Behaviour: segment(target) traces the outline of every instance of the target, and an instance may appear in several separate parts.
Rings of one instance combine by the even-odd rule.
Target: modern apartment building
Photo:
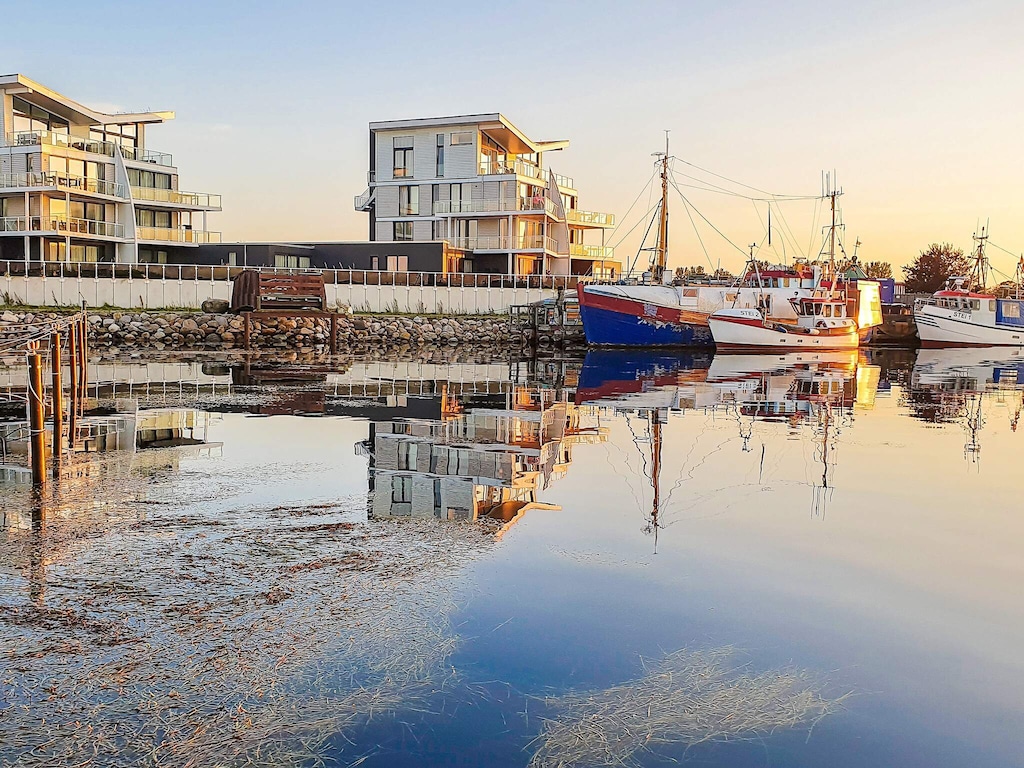
[[[605,231],[614,226],[614,215],[579,209],[579,194],[572,178],[556,174],[544,165],[550,154],[568,147],[569,141],[534,141],[502,115],[497,113],[437,118],[376,122],[369,124],[369,185],[364,193],[355,198],[355,209],[369,213],[369,239],[378,242],[445,241],[448,245],[445,272],[484,272],[523,275],[537,274],[610,276],[622,268],[604,242]],[[381,269],[401,270],[405,267],[397,257]]]
[[[171,155],[147,148],[148,128],[174,118],[174,112],[107,114],[89,108],[21,75],[0,75],[0,257],[6,260],[134,263],[187,261],[187,251],[205,243],[220,242],[220,233],[207,231],[206,213],[221,210],[220,195],[180,191],[178,173]]]

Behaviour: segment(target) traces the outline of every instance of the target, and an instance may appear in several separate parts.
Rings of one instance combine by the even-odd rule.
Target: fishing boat
[[[665,153],[656,153],[660,165],[661,199],[657,209],[658,234],[651,267],[638,281],[609,284],[586,284],[578,289],[580,314],[588,344],[595,346],[626,347],[712,347],[715,343],[707,320],[714,311],[730,306],[760,308],[772,319],[784,322],[798,320],[789,299],[809,294],[821,280],[820,267],[799,263],[791,267],[773,267],[747,270],[737,284],[682,283],[668,278],[666,271],[668,252],[669,145],[666,137]]]
[[[980,235],[973,236],[976,243],[974,265],[969,275],[951,277],[943,288],[928,299],[920,299],[915,303],[914,316],[922,346],[927,347],[972,346],[1024,346],[1024,303],[1020,288],[1024,271],[1024,258],[1017,265],[1015,298],[1000,298],[985,289],[989,267],[984,248],[988,237],[983,227]]]
[[[855,349],[860,344],[860,329],[879,322],[881,318],[879,283],[866,281],[854,288],[839,277],[835,264],[837,222],[836,217],[836,197],[842,193],[832,188],[828,194],[831,202],[832,218],[829,235],[829,267],[827,279],[822,274],[810,295],[800,295],[789,299],[796,317],[795,322],[781,321],[771,317],[763,300],[755,307],[732,306],[712,313],[708,320],[716,348],[730,350],[762,350],[780,348]],[[861,323],[849,314],[851,308],[859,312]],[[751,248],[750,264],[756,264]]]

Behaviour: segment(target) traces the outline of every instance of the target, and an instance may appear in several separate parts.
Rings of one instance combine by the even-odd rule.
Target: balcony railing
[[[520,175],[546,183],[548,182],[551,172],[519,159],[508,160],[503,162],[488,158],[481,160],[479,168],[480,175]],[[553,174],[556,182],[559,186],[571,189],[575,189],[573,178],[557,174]]]
[[[554,251],[555,245],[554,239],[540,235],[518,236],[486,236],[457,238],[448,238],[449,242],[453,247],[465,250],[487,250],[510,251],[533,250],[545,250]]]
[[[125,159],[140,162],[152,163],[157,165],[166,166],[173,166],[173,159],[171,154],[142,148],[122,146],[120,148]]]
[[[173,166],[172,155],[140,148],[123,146],[115,143],[43,130],[12,133],[6,134],[6,143],[11,146],[51,146],[68,148],[86,152],[114,157],[119,148],[126,160],[132,160],[152,163],[165,166]]]
[[[542,212],[554,214],[555,208],[551,200],[544,196],[537,196],[522,198],[509,198],[448,201],[437,201],[433,203],[433,214],[465,214],[491,212]]]
[[[613,214],[582,210],[574,209],[570,209],[566,211],[567,223],[585,226],[604,227],[609,227],[614,226],[615,218]]]
[[[0,188],[15,188],[48,187],[67,189],[73,192],[85,192],[123,198],[127,197],[124,185],[103,180],[56,172],[33,172],[29,173],[10,173],[0,174]]]
[[[181,228],[166,228],[142,226],[136,226],[136,240],[143,241],[164,242],[198,244],[217,243],[221,242],[221,233]]]
[[[589,245],[584,244],[572,243],[569,248],[570,255],[574,257],[598,260],[612,259],[614,255],[614,248],[605,246]]]
[[[87,235],[114,238],[124,238],[124,226],[118,223],[69,217],[55,216],[35,217],[6,217],[0,220],[0,232],[28,232]]]
[[[138,187],[132,186],[132,195],[135,200],[167,203],[200,208],[221,209],[221,196],[207,193],[184,192],[184,191],[146,187]]]

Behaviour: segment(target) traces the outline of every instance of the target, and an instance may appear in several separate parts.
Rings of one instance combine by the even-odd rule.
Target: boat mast
[[[988,238],[987,228],[982,226],[980,235],[974,234],[973,238],[977,245],[975,253],[975,261],[974,272],[976,276],[977,286],[968,286],[968,290],[983,290],[987,283],[987,269],[986,258],[984,252],[985,243]]]
[[[664,154],[656,153],[656,155],[661,155],[661,179],[662,195],[659,213],[659,237],[656,252],[656,263],[653,272],[654,282],[658,284],[662,283],[667,264],[668,246],[668,172],[669,150],[669,131],[666,129],[666,148]]]

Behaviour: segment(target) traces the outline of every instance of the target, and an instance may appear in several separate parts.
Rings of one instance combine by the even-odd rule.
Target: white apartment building
[[[544,165],[551,153],[567,148],[569,141],[533,141],[500,113],[370,123],[368,189],[355,199],[355,209],[370,213],[369,236],[371,241],[447,241],[445,272],[485,272],[515,275],[550,275],[593,274],[603,278],[622,271],[611,249],[604,245],[604,232],[614,226],[614,215],[579,209],[579,193],[572,178],[556,174]],[[404,268],[397,257],[391,268]]]
[[[19,74],[0,75],[0,257],[6,260],[133,263],[178,261],[182,251],[220,240],[220,233],[207,231],[206,214],[221,209],[220,195],[180,191],[177,169],[171,155],[147,148],[147,128],[174,118],[174,112],[107,114],[89,108]]]

